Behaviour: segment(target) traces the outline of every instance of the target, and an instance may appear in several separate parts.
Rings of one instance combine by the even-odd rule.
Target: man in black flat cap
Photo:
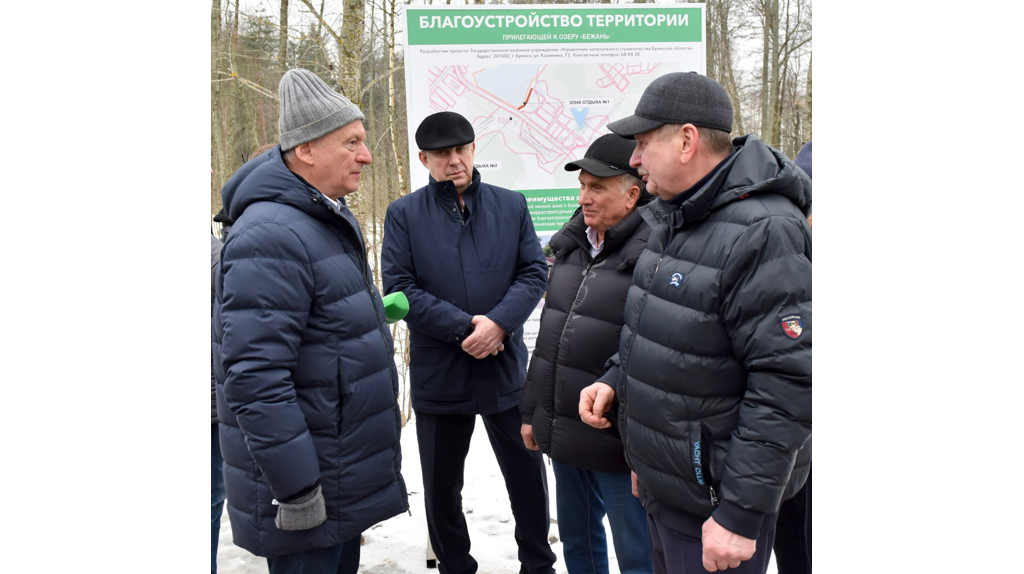
[[[638,210],[652,228],[647,247],[638,260],[626,302],[623,335],[611,369],[581,393],[579,412],[584,421],[600,429],[610,425],[604,414],[614,401],[618,403],[618,420],[627,462],[634,473],[636,493],[646,507],[656,574],[735,569],[739,572],[764,574],[768,566],[780,503],[798,492],[809,475],[811,456],[811,234],[806,218],[811,206],[811,179],[789,159],[751,135],[730,140],[733,107],[722,85],[697,73],[671,73],[654,80],[644,92],[634,115],[607,125],[612,132],[638,141],[630,161],[660,199]]]
[[[547,267],[522,194],[484,183],[473,165],[475,133],[469,121],[455,112],[442,112],[426,117],[415,133],[421,163],[431,172],[428,185],[393,202],[387,210],[382,253],[383,282],[386,293],[404,292],[411,308],[405,320],[411,332],[410,359],[412,398],[420,455],[429,538],[442,574],[471,574],[477,571],[461,503],[464,467],[476,418],[480,414],[504,478],[515,520],[522,574],[550,574],[556,558],[548,543],[549,518],[546,473],[540,453],[526,449],[521,438],[518,406],[526,375],[527,356],[522,327],[541,298],[546,286]]]

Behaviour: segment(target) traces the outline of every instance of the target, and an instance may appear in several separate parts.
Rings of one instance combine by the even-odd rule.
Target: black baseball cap
[[[605,134],[594,141],[585,153],[584,158],[566,164],[565,171],[583,170],[597,177],[612,177],[627,173],[640,179],[637,169],[629,166],[629,162],[636,145],[636,141],[627,139],[614,134]]]

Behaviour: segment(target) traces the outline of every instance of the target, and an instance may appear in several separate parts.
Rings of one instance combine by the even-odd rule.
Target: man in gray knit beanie
[[[359,224],[346,205],[345,196],[358,190],[362,169],[372,161],[359,108],[306,69],[286,71],[280,82],[280,143],[244,164],[222,189],[225,211],[235,224],[222,252],[220,274],[215,278],[214,347],[218,413],[229,514],[235,544],[267,559],[269,574],[295,572],[355,573],[358,567],[360,532],[408,509],[407,494],[401,474],[400,431],[392,341],[372,272],[367,264],[365,243]]]
[[[285,163],[291,171],[303,178],[324,195],[333,200],[355,191],[358,187],[362,167],[373,160],[365,144],[364,115],[355,104],[333,90],[316,75],[306,69],[292,69],[285,73],[279,84],[280,113],[279,124],[281,153]]]

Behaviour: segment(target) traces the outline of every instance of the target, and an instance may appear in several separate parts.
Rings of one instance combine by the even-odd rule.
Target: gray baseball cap
[[[696,126],[732,132],[733,108],[728,95],[723,87],[713,79],[693,72],[675,72],[656,78],[644,91],[633,115],[608,124],[608,128],[611,132],[632,140],[636,134],[652,130],[668,123],[677,124],[692,124]]]

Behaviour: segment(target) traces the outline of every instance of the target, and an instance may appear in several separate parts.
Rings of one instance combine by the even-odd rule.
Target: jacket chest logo
[[[781,327],[786,335],[793,339],[797,339],[802,333],[802,319],[800,315],[790,315],[781,319]]]
[[[677,272],[673,273],[669,281],[669,286],[679,289],[684,278],[683,274]]]

